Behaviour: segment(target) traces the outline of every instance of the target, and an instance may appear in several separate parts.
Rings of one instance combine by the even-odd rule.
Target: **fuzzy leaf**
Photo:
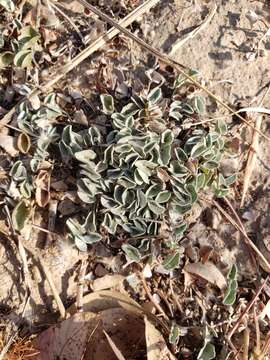
[[[100,234],[93,232],[89,232],[88,234],[81,236],[80,237],[81,240],[87,244],[92,244],[98,242],[102,240],[102,236]]]
[[[15,66],[22,67],[22,68],[29,67],[27,68],[31,67],[32,63],[32,51],[30,50],[20,50],[15,56],[13,61]]]
[[[12,220],[13,226],[16,231],[21,231],[30,215],[30,211],[25,202],[23,201],[22,201],[18,203],[13,210],[12,215]]]
[[[215,348],[215,346],[209,342],[205,342],[204,346],[203,347],[200,351],[198,355],[197,359],[202,360],[210,360],[215,359],[216,355]]]
[[[180,261],[180,254],[181,253],[177,252],[176,253],[169,255],[165,258],[162,264],[162,265],[165,269],[169,271],[174,270],[174,269],[179,267]]]
[[[194,107],[196,111],[199,115],[203,115],[205,112],[205,102],[204,98],[200,96],[196,96],[194,99]]]
[[[7,11],[12,12],[15,10],[15,6],[13,2],[10,0],[0,0],[0,6],[4,7]]]
[[[171,193],[168,191],[164,191],[160,192],[157,196],[155,200],[158,203],[167,203],[169,200],[171,196]]]
[[[170,329],[169,340],[170,344],[172,344],[176,345],[179,339],[180,335],[180,330],[178,326],[174,323],[173,323]]]
[[[141,258],[141,255],[138,249],[133,246],[129,244],[125,244],[121,246],[124,252],[125,252],[129,259],[136,262],[140,262]]]
[[[216,126],[216,130],[219,134],[224,135],[227,131],[227,125],[225,121],[221,119],[220,118],[217,122]]]
[[[108,115],[112,114],[114,111],[114,100],[112,96],[107,94],[102,94],[100,97],[103,109],[103,112]]]
[[[156,215],[160,215],[164,213],[165,209],[165,208],[159,205],[156,201],[150,200],[148,202],[148,206],[151,211]]]
[[[147,97],[147,100],[153,105],[159,102],[159,101],[162,97],[162,92],[160,88],[161,87],[155,87],[157,88],[153,88],[150,92]]]

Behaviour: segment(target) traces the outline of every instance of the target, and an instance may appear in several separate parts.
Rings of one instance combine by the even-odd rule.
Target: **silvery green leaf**
[[[139,186],[140,185],[138,181],[138,180],[142,179],[143,182],[147,184],[149,184],[150,180],[149,179],[150,174],[151,176],[151,172],[146,168],[138,168],[134,171],[136,172],[137,170],[136,178],[136,182]],[[134,175],[135,177],[135,172]],[[137,176],[138,175],[140,176]]]
[[[159,163],[161,165],[165,165],[165,166],[169,164],[171,157],[171,144],[161,144],[160,146]]]
[[[94,182],[87,178],[82,178],[78,180],[77,185],[78,186],[78,190],[86,193],[92,196],[93,197],[97,195],[102,193],[100,188],[99,184]]]
[[[4,7],[8,12],[13,12],[15,10],[15,6],[13,2],[10,0],[0,0],[0,6]]]
[[[237,176],[238,175],[234,174],[232,175],[228,177],[227,176],[225,180],[226,186],[230,186],[231,185],[236,181],[237,177]]]
[[[187,103],[183,103],[182,110],[184,112],[189,115],[194,114],[194,110],[191,105]]]
[[[81,236],[80,237],[81,240],[87,244],[92,244],[98,242],[102,240],[102,236],[100,234],[93,232],[89,232],[88,234]]]
[[[181,148],[177,148],[173,151],[175,151],[175,154],[178,160],[181,161],[186,161],[188,160],[188,156],[185,151]]]
[[[169,340],[170,344],[172,344],[176,345],[179,339],[180,335],[180,330],[179,325],[178,327],[176,323],[173,323],[170,329]]]
[[[236,265],[234,264],[233,264],[227,276],[228,279],[231,280],[237,280],[238,270]]]
[[[84,233],[85,232],[82,226],[75,220],[71,218],[69,218],[66,222],[66,224],[69,230],[74,237],[81,237]]]
[[[22,161],[19,160],[15,162],[12,167],[9,174],[12,178],[13,180],[18,181],[25,180],[25,179],[27,175],[26,169],[23,164]]]
[[[224,139],[220,137],[217,141],[217,143],[219,150],[223,150],[225,143]]]
[[[112,144],[110,145],[105,149],[104,154],[104,162],[110,165],[113,165],[114,159],[114,145]]]
[[[191,204],[182,205],[178,205],[177,202],[173,207],[173,211],[176,213],[181,214],[181,215],[191,210],[191,206],[192,208]]]
[[[175,229],[174,229],[176,237],[179,237],[183,235],[187,228],[187,224],[185,223],[184,223],[180,225],[175,227]]]
[[[89,212],[82,227],[86,230],[84,231],[96,232],[96,213],[93,211],[89,211]]]
[[[145,195],[147,199],[151,199],[158,195],[158,193],[162,191],[162,188],[160,184],[151,184],[153,185],[149,186],[145,194]]]
[[[140,262],[141,258],[141,255],[138,249],[133,246],[129,244],[125,244],[121,246],[123,250],[126,254],[129,259],[136,262]]]
[[[129,178],[124,176],[123,176],[117,180],[117,184],[118,184],[124,187],[125,188],[129,189],[137,187],[136,186],[136,182]]]
[[[236,300],[237,293],[236,289],[233,289],[233,288],[229,286],[226,290],[224,295],[223,304],[226,305],[230,306],[234,304]]]
[[[130,103],[128,104],[122,108],[121,113],[122,115],[127,116],[132,116],[136,114],[139,110],[138,106],[134,103]]]
[[[148,206],[151,211],[156,215],[160,215],[164,213],[165,212],[165,208],[157,203],[156,201],[150,200],[148,202]]]
[[[108,166],[105,162],[101,161],[99,161],[96,165],[95,170],[97,173],[101,173],[105,171],[106,169],[107,171]]]
[[[81,164],[82,171],[81,169],[80,174],[84,176],[85,176],[90,180],[94,182],[97,182],[101,177],[101,176],[96,170],[96,164],[92,162],[89,161],[87,164]]]
[[[158,233],[158,223],[156,222],[151,222],[148,227],[147,229],[147,233],[150,235],[157,235]]]
[[[216,129],[216,132],[222,135],[226,133],[227,131],[227,126],[226,122],[222,119],[219,119],[216,124],[215,131]]]
[[[121,154],[125,153],[130,152],[130,151],[132,148],[132,146],[131,145],[127,143],[128,144],[124,144],[116,145],[115,148],[115,152]]]
[[[205,112],[205,100],[204,98],[200,96],[196,96],[194,99],[194,106],[195,110],[199,115],[203,115]]]
[[[171,271],[179,267],[180,261],[180,253],[178,252],[176,252],[172,254],[167,256],[164,260],[162,264],[162,265],[166,270]]]
[[[161,140],[161,142],[165,144],[172,144],[174,139],[174,136],[172,131],[168,129],[166,130],[162,133]]]
[[[184,177],[188,175],[190,173],[188,168],[186,166],[182,165],[181,165],[180,161],[174,160],[173,159],[170,163],[170,169],[169,167],[170,172],[176,176],[177,177]]]
[[[13,63],[14,54],[11,52],[7,51],[0,53],[0,69],[4,68],[8,66]],[[1,4],[1,0],[0,0],[0,4]]]
[[[171,196],[171,193],[168,191],[163,191],[159,193],[155,199],[156,202],[159,203],[167,203],[169,200]]]
[[[31,196],[31,191],[32,187],[30,183],[29,183],[27,179],[25,179],[20,185],[20,191],[21,195],[25,198],[30,198]]]
[[[204,187],[205,185],[206,178],[204,173],[201,173],[197,175],[196,180],[196,189],[200,189]]]
[[[101,144],[102,140],[102,137],[99,129],[95,126],[91,126],[88,130],[88,135],[85,139],[86,143],[87,144],[91,146],[92,145],[96,145]]]
[[[205,341],[204,345],[200,351],[198,355],[197,359],[202,360],[211,360],[216,358],[215,346],[209,342],[207,341]]]
[[[87,250],[87,245],[83,240],[82,242],[81,238],[75,236],[74,239],[75,244],[78,249],[83,252],[86,252]]]
[[[122,186],[118,185],[116,185],[114,189],[114,200],[118,202],[120,205],[122,202],[122,195],[124,190]]]
[[[111,179],[119,179],[123,174],[123,170],[119,169],[111,169],[107,170],[107,177]]]
[[[74,155],[77,160],[83,162],[83,163],[87,163],[91,160],[94,160],[96,158],[96,154],[93,150],[90,149],[81,151],[75,153],[75,155]]]
[[[142,190],[140,189],[138,189],[137,192],[137,198],[139,206],[141,209],[145,207],[147,205],[147,201],[146,196]]]
[[[205,168],[210,170],[213,169],[218,168],[219,164],[215,161],[208,161],[204,163],[203,166]]]
[[[192,148],[191,152],[191,156],[192,158],[196,158],[201,156],[205,153],[204,152],[208,150],[206,147],[206,144],[204,143],[198,142],[200,143],[198,143]]]
[[[156,145],[156,141],[150,141],[152,142],[148,142],[144,147],[143,150],[145,154],[146,154],[152,151],[153,149]]]
[[[139,171],[137,168],[134,172],[134,181],[135,181],[137,185],[142,185],[144,183],[144,179],[143,178],[139,172]],[[145,174],[143,175],[146,180],[146,182],[149,182],[148,176]]]
[[[102,206],[110,210],[113,210],[111,209],[118,205],[113,199],[105,195],[102,195],[100,199]]]
[[[133,191],[128,189],[126,189],[122,194],[122,203],[127,206],[133,202],[135,198],[135,195]]]
[[[20,231],[23,229],[26,222],[30,215],[30,210],[27,206],[25,202],[26,201],[22,201],[18,203],[13,210],[11,217],[13,226],[16,231]]]
[[[192,204],[197,201],[198,196],[197,195],[196,189],[195,189],[194,185],[190,184],[187,184],[186,187],[186,189],[190,195],[191,199],[191,202]]]
[[[24,68],[27,67],[31,67],[32,63],[32,59],[33,55],[31,50],[22,50],[17,53],[16,54],[13,60],[14,65],[20,67]]]
[[[134,94],[132,98],[132,100],[136,106],[140,109],[145,109],[145,105],[146,103],[145,99],[142,98],[142,97],[135,94]]]
[[[108,94],[102,94],[100,97],[103,109],[103,112],[108,115],[112,114],[114,111],[114,100],[112,96]]]
[[[150,92],[147,97],[147,100],[153,105],[159,102],[162,97],[162,92],[160,88],[161,87],[155,87],[157,88],[153,88]]]
[[[95,202],[95,198],[91,195],[90,194],[85,192],[78,189],[77,194],[81,201],[85,202],[86,203],[91,204]]]
[[[109,213],[106,213],[103,220],[102,225],[110,234],[114,235],[116,231],[117,227],[117,223],[112,217]]]
[[[170,111],[169,114],[169,116],[178,121],[182,119],[183,117],[183,116],[180,112],[174,111]]]

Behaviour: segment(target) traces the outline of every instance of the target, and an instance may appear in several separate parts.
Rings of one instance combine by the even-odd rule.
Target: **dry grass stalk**
[[[79,312],[83,311],[83,295],[85,280],[85,276],[88,263],[87,262],[87,258],[83,259],[82,260],[79,272],[77,288],[77,292],[76,303],[77,311]]]
[[[213,93],[207,88],[194,79],[194,78],[186,73],[183,69],[188,68],[169,56],[161,52],[155,48],[151,46],[141,39],[135,35],[108,16],[94,6],[90,4],[85,0],[77,0],[84,6],[98,16],[104,21],[113,26],[128,37],[138,44],[143,48],[156,57],[162,62],[174,68],[182,75],[188,80],[193,83],[197,87],[202,90],[224,108],[229,111],[231,116],[235,115],[244,123],[248,126],[254,129],[254,126],[247,121],[243,116],[239,115],[238,111],[235,111],[222,100]],[[254,130],[270,142],[270,138],[261,131],[256,129]]]
[[[104,46],[107,42],[120,33],[119,29],[113,28],[108,31],[99,37],[85,49],[80,53],[76,57],[56,71],[52,76],[51,80],[46,83],[35,89],[26,97],[21,101],[29,100],[47,91],[51,88],[68,73],[80,64],[84,60]],[[160,1],[158,0],[147,0],[147,1],[130,13],[123,19],[118,23],[121,24],[121,28],[125,28],[131,24],[149,10]],[[16,104],[0,121],[0,129],[11,121],[12,117],[16,110]]]

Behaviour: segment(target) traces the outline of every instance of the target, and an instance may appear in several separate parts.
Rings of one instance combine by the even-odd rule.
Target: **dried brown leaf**
[[[12,136],[7,135],[3,134],[0,134],[0,145],[11,157],[15,157],[18,156],[19,152],[17,148],[16,147],[16,142],[14,137]]]
[[[36,192],[36,196],[35,196],[37,204],[41,207],[45,207],[49,202],[50,198],[50,174],[49,172],[44,170],[40,170],[35,180]]]
[[[95,279],[92,286],[93,290],[94,291],[98,291],[112,288],[116,286],[121,284],[125,278],[124,276],[118,274],[115,274],[111,275],[106,275],[100,278]]]
[[[227,284],[225,278],[219,269],[213,263],[209,262],[201,263],[202,262],[198,262],[196,263],[191,263],[187,264],[184,268],[185,271],[195,276],[202,278],[212,284],[215,285],[221,289],[221,290],[225,288]]]

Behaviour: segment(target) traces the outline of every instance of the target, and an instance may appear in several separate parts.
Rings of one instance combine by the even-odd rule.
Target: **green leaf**
[[[180,331],[179,326],[178,326],[174,323],[173,323],[170,329],[169,340],[170,344],[176,345],[179,339],[180,335]]]
[[[87,246],[86,242],[85,242],[78,237],[74,237],[74,241],[76,246],[80,251],[85,252],[87,251]]]
[[[230,306],[234,304],[236,300],[237,293],[236,289],[233,288],[229,285],[225,292],[223,302],[224,305],[226,305]],[[236,286],[237,288],[237,285]]]
[[[227,125],[225,121],[221,119],[219,119],[216,124],[216,130],[219,134],[224,135],[227,131]]]
[[[81,240],[87,244],[92,244],[98,242],[102,240],[102,236],[100,234],[93,232],[89,232],[88,234],[81,236],[80,237]]]
[[[204,346],[203,346],[198,355],[197,359],[202,360],[210,360],[215,359],[216,355],[215,346],[209,342],[205,342]]]
[[[151,211],[156,215],[160,215],[164,213],[165,209],[165,208],[159,205],[156,201],[150,200],[148,202],[148,206]]]
[[[200,143],[198,143],[192,148],[191,152],[191,156],[192,158],[196,158],[203,155],[205,151],[207,151],[206,145],[199,142]]]
[[[169,255],[165,258],[162,264],[162,265],[165,269],[169,271],[174,270],[174,269],[179,267],[180,261],[180,254],[181,253],[177,252],[176,253]]]
[[[174,139],[174,136],[172,131],[168,129],[166,130],[162,133],[161,140],[161,142],[165,144],[172,144]]]
[[[114,100],[112,96],[107,94],[102,94],[100,97],[103,109],[103,112],[108,115],[112,114],[114,111]]]
[[[66,223],[67,226],[73,236],[76,237],[80,238],[84,233],[85,232],[82,226],[75,220],[70,218],[70,219],[67,220]]]
[[[11,52],[7,51],[0,54],[0,69],[3,68],[7,67],[8,66],[13,62],[14,54]]]
[[[227,277],[229,278],[227,279],[233,280],[237,280],[237,272],[238,274],[237,266],[234,264],[233,264],[229,272]]]
[[[15,162],[12,167],[9,174],[13,180],[18,181],[25,180],[25,179],[27,175],[26,169],[23,164],[22,161],[19,160]]]
[[[13,226],[15,230],[20,232],[23,229],[26,222],[30,215],[30,211],[25,202],[23,201],[22,201],[18,203],[13,210],[12,215],[12,220]]]
[[[25,198],[29,198],[31,197],[31,193],[32,187],[30,183],[29,183],[27,179],[25,179],[20,185],[20,191],[21,195]]]
[[[140,262],[141,258],[141,255],[138,249],[133,246],[129,244],[125,244],[121,246],[123,250],[126,254],[129,259],[136,262]]]
[[[171,193],[168,191],[164,191],[160,192],[157,196],[155,200],[158,203],[167,203],[169,200],[171,196]]]
[[[159,102],[162,97],[162,92],[160,88],[161,87],[155,87],[157,88],[153,88],[150,92],[147,97],[147,100],[153,105]]]
[[[237,177],[237,176],[238,175],[234,174],[230,176],[225,179],[225,182],[226,186],[230,186],[231,185],[236,181]]]
[[[83,162],[84,163],[89,163],[89,161],[94,160],[96,157],[96,153],[92,150],[89,149],[87,150],[80,151],[75,153],[75,158],[79,161]]]
[[[174,228],[176,229],[174,229],[176,237],[179,237],[183,235],[187,228],[187,224],[185,223],[182,224],[178,226]]]
[[[204,173],[201,173],[197,175],[196,180],[196,189],[199,189],[204,188],[206,180],[206,177]]]
[[[179,161],[186,161],[188,160],[188,156],[185,151],[181,148],[177,148],[173,151],[175,151],[176,156]]]
[[[22,67],[22,68],[29,67],[27,68],[31,67],[32,63],[32,51],[30,50],[20,50],[15,56],[13,61],[15,66]]]
[[[200,96],[196,96],[194,99],[194,106],[195,110],[199,115],[203,115],[205,112],[205,102],[204,98]]]
[[[15,6],[13,2],[10,0],[0,0],[0,6],[4,7],[7,11],[12,12],[15,10]]]

